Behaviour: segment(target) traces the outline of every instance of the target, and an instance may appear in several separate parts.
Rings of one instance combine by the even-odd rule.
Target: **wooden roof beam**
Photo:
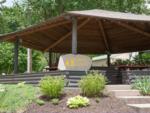
[[[15,39],[16,36],[20,36],[21,37],[22,36],[31,34],[35,32],[42,31],[47,29],[51,29],[55,27],[57,27],[63,25],[70,24],[71,22],[71,20],[67,19],[65,20],[60,20],[62,21],[58,20],[60,21],[53,23],[50,21],[51,22],[48,21],[43,23],[45,24],[42,24],[42,23],[38,25],[34,25],[30,27],[27,27],[26,29],[15,31],[17,32],[9,33],[0,37],[0,42],[2,40],[6,41],[10,39]],[[79,20],[83,19],[85,17],[79,17]],[[54,18],[56,19],[59,17]],[[54,22],[54,19],[50,19],[53,20]],[[64,19],[66,18],[64,17],[63,17]]]
[[[38,45],[31,42],[25,41],[21,42],[27,47],[29,48],[33,47],[31,48],[39,48],[37,49],[43,51],[41,46]]]
[[[46,38],[52,41],[56,41],[56,39],[51,36],[50,36],[45,33],[41,31],[37,33],[40,35],[41,35],[41,36]]]
[[[125,23],[121,22],[111,21],[114,23],[125,28],[138,33],[147,37],[150,37],[150,33],[142,30],[138,28]]]
[[[33,27],[25,29],[26,30],[19,31],[6,35],[7,38],[6,39],[4,35],[4,37],[3,41],[4,40],[14,39],[16,36],[20,36],[20,37],[24,35],[28,35],[33,33],[36,32],[41,31],[46,29],[50,29],[56,27],[66,24],[71,23],[71,21],[62,21],[64,22],[60,22],[50,25],[46,24],[48,25],[38,26],[40,27],[35,27],[35,29],[33,29]]]
[[[70,32],[65,35],[58,40],[54,43],[45,49],[44,51],[48,51],[56,46],[70,36],[71,36],[72,32],[71,30]],[[90,19],[89,18],[84,21],[79,25],[78,24],[77,30],[81,29],[84,25],[88,23]]]
[[[104,44],[106,48],[107,52],[111,52],[111,50],[109,46],[109,43],[107,34],[104,28],[104,26],[102,20],[98,20],[98,24],[100,29],[101,34],[102,32],[102,37],[104,41]]]

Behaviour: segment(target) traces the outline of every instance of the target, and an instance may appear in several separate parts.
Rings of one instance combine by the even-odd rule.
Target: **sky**
[[[15,0],[6,0],[6,3],[3,4],[7,6],[12,6],[13,5],[13,1]]]

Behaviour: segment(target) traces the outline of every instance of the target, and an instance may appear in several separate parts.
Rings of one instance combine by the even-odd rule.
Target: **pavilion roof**
[[[150,16],[143,15],[139,15],[128,13],[115,12],[102,10],[86,10],[84,11],[73,11],[67,12],[59,16],[46,21],[41,23],[37,25],[34,25],[22,30],[7,34],[1,35],[0,38],[1,41],[5,41],[14,42],[17,38],[21,39],[21,44],[26,47],[42,51],[50,51],[54,52],[67,53],[71,52],[71,43],[72,25],[72,21],[71,17],[76,17],[78,22],[78,53],[97,54],[109,52],[112,53],[120,53],[137,51],[150,50]]]

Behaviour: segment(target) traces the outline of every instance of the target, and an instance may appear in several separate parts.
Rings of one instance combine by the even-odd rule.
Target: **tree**
[[[3,7],[1,11],[2,12],[2,16],[1,17],[3,21],[2,23],[0,20],[0,25],[2,25],[1,30],[0,28],[0,33],[6,33],[11,32],[22,29],[32,24],[31,20],[30,22],[29,19],[30,14],[27,19],[27,14],[22,12],[25,10],[23,9],[25,8],[17,3],[12,7]],[[1,66],[0,73],[12,73],[13,71],[13,44],[7,43],[0,43],[1,52],[0,59],[1,59],[0,66]],[[44,56],[41,52],[35,51],[33,51],[33,67],[34,65],[33,71],[41,71],[41,70],[46,64],[46,60]],[[20,46],[19,57],[19,72],[21,72],[21,73],[26,71],[26,67],[27,63],[26,60],[27,53],[25,48],[21,47]],[[38,60],[40,61],[37,61]]]
[[[150,65],[150,53],[143,52],[141,55],[137,55],[134,59],[135,64],[140,65]]]
[[[6,0],[0,0],[0,4],[2,4],[6,2]]]

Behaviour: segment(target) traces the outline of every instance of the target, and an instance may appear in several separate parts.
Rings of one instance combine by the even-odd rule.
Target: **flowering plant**
[[[69,98],[67,102],[67,106],[70,108],[74,108],[85,107],[89,105],[89,99],[87,97],[83,97],[78,95],[78,96],[73,97]]]

